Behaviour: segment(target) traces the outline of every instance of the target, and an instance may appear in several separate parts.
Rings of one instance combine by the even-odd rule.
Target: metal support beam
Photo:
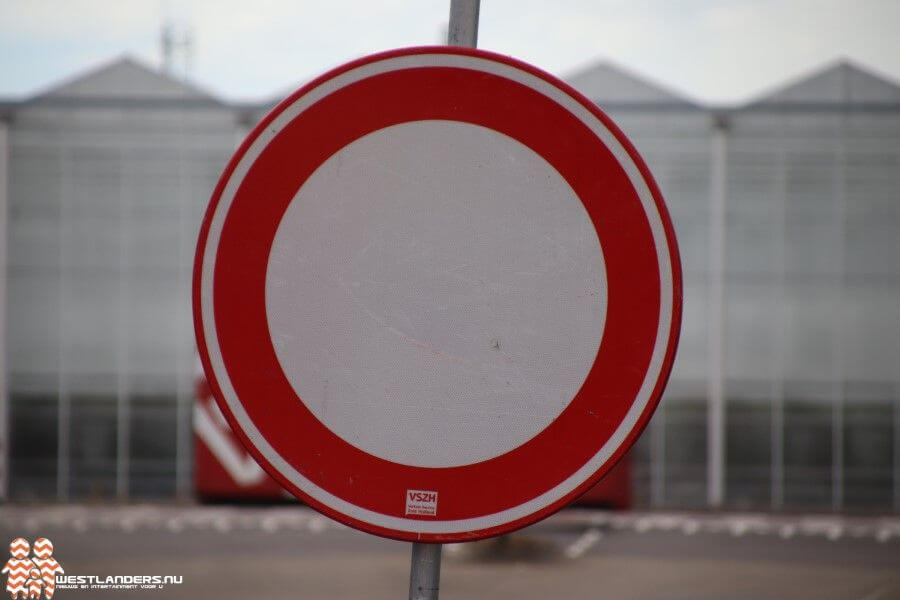
[[[711,146],[710,205],[709,238],[709,278],[707,390],[708,409],[707,414],[707,504],[712,507],[720,507],[724,501],[725,437],[725,311],[724,306],[725,276],[727,179],[727,162],[728,140],[727,124],[724,117],[717,116],[713,123]]]
[[[9,383],[7,373],[7,344],[6,325],[7,303],[7,254],[8,176],[9,147],[8,128],[7,123],[0,118],[0,502],[7,500],[8,496],[10,453],[9,400]]]
[[[120,202],[118,279],[117,292],[117,352],[116,361],[117,378],[116,411],[117,424],[116,433],[116,495],[120,501],[128,498],[130,491],[131,415],[130,372],[129,364],[130,348],[129,330],[130,316],[130,271],[132,259],[129,246],[134,234],[134,220],[132,216],[129,161],[130,157],[124,150],[119,153],[120,174],[119,189]]]
[[[188,499],[191,493],[192,453],[193,426],[192,422],[193,386],[192,376],[195,357],[191,351],[193,335],[191,329],[190,312],[186,311],[177,314],[178,332],[179,337],[175,359],[176,387],[175,403],[176,425],[175,457],[176,495],[179,499]],[[186,116],[183,110],[179,117],[177,160],[178,210],[178,239],[179,263],[187,265],[191,263],[193,245],[196,234],[191,230],[190,219],[192,198],[190,186],[189,157]],[[190,299],[191,289],[190,272],[179,272],[177,285],[182,297]]]
[[[839,512],[844,506],[844,399],[845,395],[844,334],[845,307],[844,302],[846,279],[845,273],[846,255],[846,239],[845,230],[846,212],[845,207],[846,185],[846,152],[844,142],[846,127],[845,118],[842,114],[838,137],[834,151],[834,164],[832,184],[833,220],[833,243],[837,253],[833,262],[834,276],[832,351],[831,386],[832,418],[832,474],[831,481],[832,509]]]
[[[74,187],[72,173],[72,148],[62,147],[60,156],[61,166],[61,180],[59,200],[60,205],[59,218],[59,264],[58,339],[58,380],[57,385],[58,403],[57,426],[57,500],[62,501],[68,500],[70,491],[71,449],[71,401],[69,390],[67,355],[68,336],[67,317],[70,299],[70,277],[68,256],[70,251],[71,226],[70,206],[74,199]]]
[[[895,511],[900,511],[900,382],[895,381],[892,389],[894,398],[893,403],[893,506]]]
[[[665,506],[666,498],[666,434],[667,406],[664,398],[657,408],[650,424],[650,485],[651,507],[658,508]]]
[[[771,448],[770,491],[770,507],[777,510],[783,508],[785,493],[785,454],[784,450],[785,430],[785,385],[785,361],[789,315],[788,300],[786,292],[787,239],[786,234],[787,188],[787,154],[783,148],[779,151],[775,168],[773,197],[775,204],[772,209],[775,220],[775,231],[773,243],[777,253],[775,263],[772,267],[776,274],[771,295],[772,313],[775,320],[772,342],[771,406],[770,435]]]

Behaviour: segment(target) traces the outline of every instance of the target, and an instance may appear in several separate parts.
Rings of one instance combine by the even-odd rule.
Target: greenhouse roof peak
[[[879,105],[900,103],[900,86],[886,77],[873,72],[848,59],[839,59],[808,75],[800,77],[753,102],[752,105],[786,105],[809,104],[847,105]]]
[[[129,56],[122,56],[59,84],[38,95],[33,99],[83,99],[130,100],[213,100],[211,95],[188,82],[168,73],[156,70]]]
[[[695,104],[683,96],[631,72],[607,60],[599,60],[563,79],[587,97],[601,105],[608,104],[678,105],[690,106]]]

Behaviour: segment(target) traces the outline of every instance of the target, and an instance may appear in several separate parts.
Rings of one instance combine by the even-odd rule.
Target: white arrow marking
[[[194,422],[194,430],[226,471],[239,486],[248,487],[261,483],[265,477],[265,473],[255,460],[229,438],[225,431],[215,423],[206,404],[195,404],[193,412]]]

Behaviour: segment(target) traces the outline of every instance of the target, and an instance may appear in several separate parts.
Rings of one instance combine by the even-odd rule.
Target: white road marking
[[[166,522],[166,529],[172,533],[176,533],[180,532],[184,530],[184,525],[178,518],[174,518],[170,519]]]
[[[602,538],[604,537],[602,532],[594,526],[587,530],[565,549],[565,553],[568,558],[573,560],[582,556]]]
[[[694,535],[700,530],[700,524],[695,520],[690,519],[685,521],[681,526],[681,530],[684,534],[689,536]]]
[[[225,533],[231,531],[232,527],[232,524],[230,520],[226,518],[219,518],[214,521],[214,527],[218,532]]]
[[[264,508],[247,507],[173,506],[122,506],[88,507],[71,505],[48,507],[33,506],[23,507],[7,506],[0,517],[0,527],[19,535],[51,535],[54,529],[67,529],[80,533],[98,530],[117,530],[128,533],[155,530],[174,535],[212,529],[224,533],[236,531],[261,531],[271,533],[290,531],[308,532],[317,535],[327,531],[346,530],[346,526],[318,514],[308,507],[289,505]],[[784,540],[800,536],[824,539],[836,542],[845,539],[871,540],[879,543],[900,542],[900,517],[893,516],[873,518],[827,515],[798,515],[739,513],[683,513],[641,512],[611,513],[573,508],[554,517],[548,523],[555,521],[585,528],[584,533],[565,552],[586,552],[597,540],[593,538],[607,529],[614,531],[633,531],[639,533],[662,531],[691,536],[699,534],[723,534],[740,537],[750,534],[777,536]],[[582,551],[578,544],[587,539],[588,546]]]
[[[328,524],[325,518],[320,516],[315,516],[309,520],[308,525],[308,529],[313,533],[317,534],[322,532],[328,528]]]
[[[261,520],[261,526],[263,530],[269,533],[275,533],[281,528],[276,518],[271,517],[267,517]]]
[[[639,518],[634,524],[634,529],[639,533],[644,533],[648,531],[653,528],[653,523],[651,519],[647,518]]]
[[[790,539],[796,534],[797,528],[794,524],[787,524],[779,527],[779,536],[785,539]]]

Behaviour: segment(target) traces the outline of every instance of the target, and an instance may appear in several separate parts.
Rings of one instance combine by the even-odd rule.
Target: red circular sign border
[[[659,192],[647,168],[627,139],[609,119],[593,104],[567,85],[532,67],[509,58],[477,50],[441,47],[427,47],[396,50],[363,58],[333,70],[303,87],[277,106],[254,130],[241,146],[226,168],[214,193],[201,228],[194,274],[194,300],[195,328],[202,361],[217,400],[235,431],[257,460],[283,485],[321,511],[352,526],[377,534],[398,539],[440,542],[484,537],[521,527],[551,514],[585,491],[617,462],[645,426],[657,404],[672,364],[680,326],[681,306],[681,283],[680,264],[673,230]],[[236,421],[224,400],[209,360],[201,319],[200,293],[202,262],[212,217],[225,186],[238,163],[254,141],[276,117],[297,100],[325,82],[343,73],[369,63],[406,55],[435,54],[458,54],[493,60],[521,70],[545,80],[576,100],[602,122],[614,135],[638,168],[651,193],[664,228],[672,272],[672,318],[663,364],[653,392],[638,421],[610,458],[591,476],[563,497],[522,518],[496,526],[470,532],[438,533],[418,533],[381,527],[357,519],[322,504],[291,483],[266,460],[250,441]],[[426,485],[416,489],[429,489]],[[481,514],[492,514],[490,510]]]
[[[243,177],[225,218],[218,244],[213,286],[217,339],[222,355],[240,358],[228,365],[229,378],[239,398],[252,398],[264,390],[266,402],[242,403],[253,425],[293,468],[336,497],[381,514],[395,512],[406,489],[424,489],[440,492],[442,521],[476,518],[515,507],[554,487],[590,459],[604,440],[612,435],[637,395],[655,342],[660,291],[648,271],[656,269],[657,255],[640,201],[615,157],[577,117],[533,89],[494,75],[471,76],[466,70],[431,67],[396,70],[366,78],[334,91],[281,128]],[[334,152],[366,134],[400,122],[427,118],[476,123],[515,138],[549,161],[563,175],[583,201],[606,248],[605,267],[610,281],[604,337],[583,387],[562,414],[525,444],[494,458],[463,466],[434,469],[408,466],[377,458],[352,446],[329,430],[306,408],[280,368],[269,333],[264,291],[267,262],[280,221],[299,187]],[[611,208],[600,204],[592,188],[601,173],[605,192],[620,199]],[[504,105],[486,117],[481,97],[501,98]],[[326,456],[329,463],[352,469],[352,481],[341,468],[316,472],[322,466],[314,456]],[[538,124],[515,110],[536,106],[542,118]],[[528,478],[509,478],[521,464],[533,465]],[[618,373],[603,384],[604,403],[598,396],[600,372]],[[333,125],[345,114],[354,114],[353,127]],[[403,104],[405,90],[418,90],[416,97]],[[584,420],[578,414],[604,415],[604,419]],[[317,140],[311,148],[302,147],[306,139]],[[598,152],[592,161],[582,159],[592,151]],[[253,349],[251,357],[244,356],[246,347]],[[643,276],[629,278],[634,270]]]

